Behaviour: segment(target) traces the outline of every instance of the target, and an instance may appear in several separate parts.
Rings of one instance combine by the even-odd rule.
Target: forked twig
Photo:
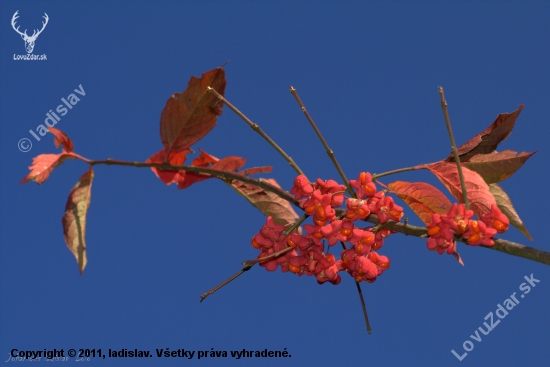
[[[220,94],[211,87],[210,86],[206,89],[212,94],[213,94],[221,101],[225,104],[251,127],[255,131],[259,134],[272,146],[278,151],[299,175],[305,174],[303,172],[297,165],[289,155],[285,152],[259,127],[259,125],[253,122],[249,119],[239,110]]]

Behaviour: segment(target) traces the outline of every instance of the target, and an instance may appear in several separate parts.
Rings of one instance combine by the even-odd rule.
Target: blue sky
[[[548,123],[550,7],[547,2],[340,2],[123,2],[5,1],[1,3],[0,106],[1,145],[0,210],[0,357],[7,361],[11,350],[86,349],[197,350],[288,350],[292,358],[204,359],[185,362],[206,365],[313,365],[358,364],[399,365],[546,365],[549,335],[550,267],[490,250],[458,245],[466,266],[459,266],[452,256],[440,256],[426,249],[425,240],[394,235],[379,252],[391,258],[392,266],[373,284],[362,285],[374,333],[367,335],[354,282],[345,273],[338,287],[256,267],[200,304],[199,296],[240,269],[240,262],[258,256],[248,242],[266,220],[259,212],[220,181],[208,180],[183,191],[163,184],[146,168],[96,166],[87,226],[88,264],[82,277],[64,242],[61,221],[69,191],[88,167],[80,161],[66,161],[41,187],[32,182],[20,186],[34,155],[57,152],[51,134],[38,141],[30,134],[79,84],[87,94],[55,125],[72,139],[77,153],[89,158],[143,161],[162,148],[159,132],[159,116],[171,94],[185,90],[189,79],[226,62],[226,98],[257,123],[292,156],[309,177],[337,178],[336,172],[288,89],[293,84],[351,179],[361,171],[378,172],[441,160],[450,150],[436,87],[444,86],[457,143],[461,144],[493,122],[498,113],[510,112],[526,104],[511,135],[498,150],[538,151],[521,170],[502,184],[535,241],[531,242],[514,228],[501,237],[549,251],[547,236]],[[219,157],[234,155],[247,158],[247,167],[273,165],[272,177],[289,190],[295,174],[286,162],[227,107],[214,130],[194,147]],[[488,316],[531,275],[540,281],[480,343],[469,338]],[[26,55],[23,41],[9,23],[17,10],[20,29],[39,29],[45,11],[50,21],[37,39],[33,54],[47,54],[47,61],[15,61],[13,55]],[[104,365],[180,365],[182,359],[102,359]],[[396,175],[395,180],[438,182],[425,171]],[[475,346],[460,363],[450,350],[463,354],[466,339]],[[24,154],[16,146],[23,137],[32,141],[32,149]],[[411,211],[406,211],[411,223],[420,224]]]

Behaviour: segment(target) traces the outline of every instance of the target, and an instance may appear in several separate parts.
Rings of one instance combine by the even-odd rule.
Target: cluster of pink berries
[[[305,275],[315,276],[319,285],[328,281],[337,285],[341,280],[338,272],[346,271],[358,282],[363,281],[374,282],[379,275],[391,265],[387,256],[378,255],[375,251],[382,247],[384,239],[393,232],[386,228],[359,228],[354,225],[357,220],[362,220],[373,214],[379,217],[380,223],[385,223],[389,220],[400,221],[403,215],[403,208],[394,203],[392,198],[385,195],[384,191],[377,192],[370,173],[362,171],[357,180],[350,180],[350,186],[354,189],[356,198],[348,198],[343,195],[347,187],[332,180],[324,181],[319,179],[312,185],[303,174],[296,177],[291,193],[300,201],[300,205],[313,220],[313,225],[307,224],[303,226],[305,234],[294,233],[284,234],[284,225],[277,225],[270,216],[259,233],[255,235],[251,241],[253,247],[261,251],[258,258],[264,258],[291,247],[287,252],[259,263],[269,271],[274,271],[280,266],[283,272],[290,271],[300,276]],[[338,259],[327,251],[338,242],[349,243],[352,247],[344,250]],[[341,215],[337,215],[336,210],[345,203],[346,210]]]
[[[466,210],[465,205],[455,203],[446,215],[433,214],[431,223],[427,226],[429,238],[427,242],[427,246],[429,250],[436,251],[440,254],[446,253],[451,254],[456,252],[456,247],[455,236],[463,237],[469,245],[477,246],[481,244],[487,246],[493,246],[494,242],[491,238],[497,233],[503,233],[509,228],[509,219],[500,210],[497,205],[493,204],[491,208],[491,212],[484,214],[480,220],[475,220],[471,219],[475,213],[471,210]]]

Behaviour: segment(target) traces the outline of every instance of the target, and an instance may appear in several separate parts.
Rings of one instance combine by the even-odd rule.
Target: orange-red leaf
[[[77,183],[70,192],[66,206],[65,213],[62,220],[65,241],[69,249],[76,258],[80,273],[82,274],[87,263],[85,238],[86,228],[86,215],[90,204],[91,196],[91,187],[94,174],[91,166],[88,171],[82,175]]]
[[[488,154],[479,154],[474,156],[467,162],[463,162],[462,165],[480,174],[487,184],[491,184],[505,180],[518,170],[525,162],[528,159],[537,152],[527,153],[523,152],[518,154],[516,151],[506,150],[501,152],[492,152]]]
[[[29,168],[31,172],[26,176],[22,180],[20,183],[23,184],[29,181],[34,181],[39,184],[41,184],[46,181],[52,171],[58,166],[63,163],[66,159],[71,158],[76,158],[71,154],[62,154],[42,154],[34,158],[32,164]]]
[[[533,240],[519,216],[515,210],[509,197],[503,189],[497,184],[493,182],[489,187],[496,200],[498,206],[502,213],[506,215],[510,221],[510,225],[511,224],[522,232],[528,239]]]
[[[499,114],[494,122],[486,129],[458,148],[458,151],[461,161],[469,161],[472,156],[479,154],[486,154],[494,151],[500,142],[506,139],[511,132],[518,116],[525,105],[521,104],[517,110],[511,113],[507,113]],[[449,161],[454,160],[454,156],[452,152],[446,160]]]
[[[225,75],[223,68],[217,68],[202,74],[200,78],[192,76],[189,82],[186,90],[182,93],[176,93],[169,98],[165,107],[161,115],[160,130],[161,139],[167,153],[183,151],[204,137],[209,131],[213,129],[216,123],[217,116],[222,114],[223,103],[216,97],[207,91],[207,87],[211,87],[223,96],[226,84]]]
[[[58,154],[42,154],[34,158],[31,166],[29,166],[30,171],[28,175],[23,178],[20,184],[23,184],[29,181],[34,181],[40,184],[46,181],[53,170],[58,166],[62,164],[65,160],[69,158],[73,159],[81,157],[73,152],[73,143],[62,131],[50,127],[49,130],[54,136],[54,143],[56,147],[62,146],[62,153]]]
[[[497,203],[487,184],[479,174],[465,167],[462,167],[468,198],[470,202],[470,207],[480,219],[483,214],[489,213],[491,209],[491,205]],[[419,168],[427,168],[439,179],[459,202],[463,202],[462,191],[457,169],[455,163],[441,161],[425,166],[419,166]]]
[[[295,222],[298,217],[299,217],[292,207],[290,203],[271,192],[269,192],[264,189],[254,185],[233,180],[230,185],[248,201],[262,212],[266,216],[272,216],[276,224],[280,224],[287,225]],[[273,179],[262,179],[263,182],[266,182],[280,188],[279,184]]]
[[[415,182],[411,183],[402,181],[396,181],[388,185],[389,190],[390,190],[401,198],[418,216],[426,225],[432,223],[432,216],[434,213],[441,214],[447,213],[451,207],[451,203],[442,192],[430,184],[422,182]]]

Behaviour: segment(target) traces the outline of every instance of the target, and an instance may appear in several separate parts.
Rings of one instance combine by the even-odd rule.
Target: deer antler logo
[[[11,24],[14,30],[19,34],[20,34],[25,43],[25,47],[28,54],[32,54],[35,44],[37,38],[47,25],[49,18],[45,12],[45,22],[42,22],[43,25],[40,31],[34,30],[32,36],[28,36],[26,33],[26,28],[24,32],[19,31],[19,25],[16,29],[15,23],[16,25],[16,20],[19,16],[18,15],[18,11],[16,11],[12,18]]]

